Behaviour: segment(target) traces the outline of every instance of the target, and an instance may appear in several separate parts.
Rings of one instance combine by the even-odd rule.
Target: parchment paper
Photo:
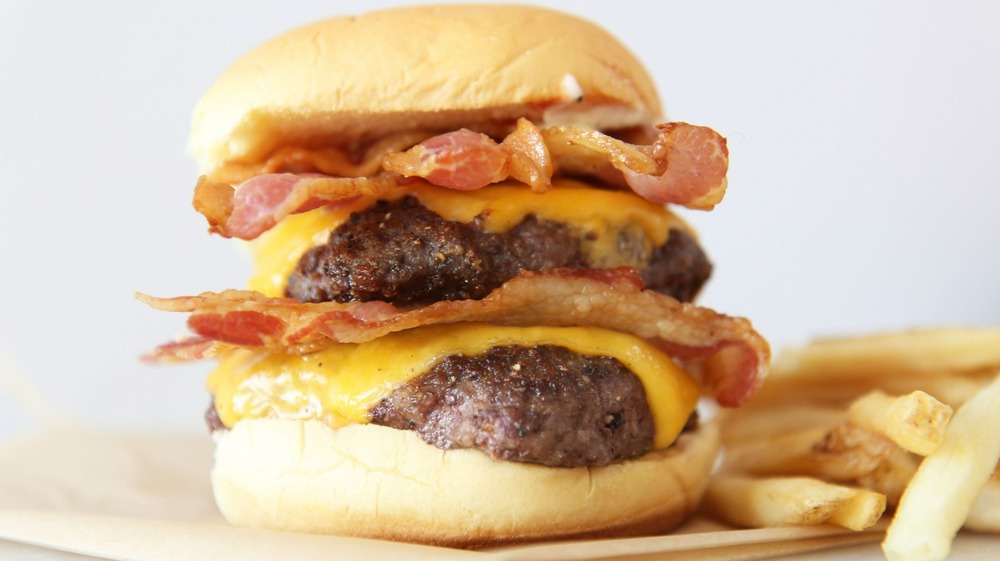
[[[530,545],[482,551],[468,551],[371,540],[296,534],[227,526],[215,509],[208,479],[214,445],[207,434],[113,433],[61,429],[49,430],[0,444],[0,538],[104,559],[144,561],[241,559],[245,561],[279,559],[302,561],[337,559],[477,559],[482,560],[643,559],[671,552],[671,559],[727,560],[763,558],[881,539],[878,532],[852,533],[828,527],[755,530],[734,530],[697,518],[672,536]]]

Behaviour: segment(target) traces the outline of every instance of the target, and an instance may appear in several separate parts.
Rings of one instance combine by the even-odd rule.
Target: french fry
[[[955,374],[928,379],[916,380],[908,380],[900,378],[893,378],[882,385],[882,389],[889,393],[898,395],[913,391],[923,391],[933,396],[939,401],[955,409],[976,394],[992,380],[990,374],[980,371],[966,374]]]
[[[882,545],[888,561],[934,561],[944,559],[949,552],[956,533],[965,522],[977,498],[1000,459],[1000,375],[994,381],[959,408],[947,428],[940,446],[923,461],[904,492]]]
[[[856,531],[861,531],[875,524],[885,509],[885,497],[875,492],[827,483],[814,478],[802,477],[775,477],[759,478],[737,475],[722,475],[714,478],[710,483],[704,502],[704,507],[711,515],[732,525],[747,527],[766,527],[831,523]]]
[[[988,481],[976,499],[963,527],[972,530],[982,532],[1000,533],[1000,481],[995,477]]]
[[[829,430],[847,421],[847,414],[841,407],[825,406],[800,402],[781,407],[723,410],[717,418],[723,427],[722,434],[723,443],[729,446],[738,446],[742,444],[772,437],[789,432],[789,428],[794,427],[797,431],[815,428]]]
[[[940,443],[946,426],[952,415],[952,409],[921,390],[903,396],[892,397],[879,390],[875,390],[853,402],[848,409],[848,418],[851,423],[885,436],[904,449],[923,456],[930,454]]]
[[[927,330],[820,342],[780,355],[765,386],[748,406],[721,412],[718,418],[725,428],[726,455],[706,497],[706,513],[734,525],[754,527],[827,523],[858,531],[875,525],[889,506],[896,512],[883,546],[887,559],[942,560],[959,528],[1000,533],[1000,379],[1000,328]]]
[[[839,509],[852,501],[856,493],[850,488],[829,484],[813,478],[801,477],[781,477],[759,478],[735,475],[720,475],[711,480],[703,503],[704,507],[712,516],[731,524],[744,527],[767,527],[797,525],[815,525],[824,523]]]
[[[771,475],[786,474],[797,471],[802,463],[801,458],[811,453],[812,449],[825,438],[829,431],[825,428],[820,427],[767,435],[761,438],[734,445],[727,448],[723,465],[726,470],[759,475]]]
[[[856,481],[875,472],[897,446],[883,436],[850,424],[841,424],[832,429],[818,428],[791,431],[739,445],[731,446],[727,451],[723,466],[724,470],[755,475],[802,475],[843,482]]]
[[[949,328],[878,334],[871,336],[820,339],[801,347],[783,349],[774,362],[767,382],[749,405],[749,410],[773,408],[778,404],[822,404],[835,406],[852,401],[875,389],[899,395],[921,390],[955,408],[988,383],[1000,362],[1000,328]]]
[[[847,503],[834,512],[826,522],[856,531],[861,531],[870,527],[878,522],[885,510],[887,503],[886,496],[878,492],[856,488],[854,497]]]
[[[827,407],[836,407],[854,401],[870,391],[880,390],[890,394],[901,395],[920,390],[955,408],[963,403],[990,382],[992,377],[990,372],[976,370],[971,372],[940,372],[938,376],[905,377],[888,374],[867,378],[831,375],[825,378],[797,377],[782,378],[775,376],[769,376],[764,386],[748,405],[740,409],[741,414],[744,408],[748,411],[763,411],[777,407],[794,404],[812,404]]]
[[[820,380],[833,378],[873,379],[877,380],[892,376],[910,378],[927,376],[934,377],[944,373],[969,372],[1000,367],[1000,328],[943,328],[919,330],[859,337],[818,340],[802,348],[784,351],[774,365],[771,376],[775,378],[792,377]]]
[[[897,505],[906,487],[919,466],[917,456],[897,447],[887,456],[873,472],[859,478],[856,482],[859,486],[879,492],[886,497],[888,505],[893,506]]]

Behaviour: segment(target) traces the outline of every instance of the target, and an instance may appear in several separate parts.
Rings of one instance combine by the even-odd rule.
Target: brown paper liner
[[[669,553],[670,560],[749,560],[879,540],[881,530],[857,533],[830,527],[735,530],[699,518],[672,534],[656,537],[536,544],[482,551],[468,551],[344,537],[307,535],[227,526],[215,509],[208,480],[213,444],[204,434],[114,433],[61,430],[41,433],[0,444],[0,538],[109,559],[148,561],[184,559],[194,561],[289,559],[303,561],[335,558],[422,559],[479,559],[485,561],[631,559],[659,558]]]

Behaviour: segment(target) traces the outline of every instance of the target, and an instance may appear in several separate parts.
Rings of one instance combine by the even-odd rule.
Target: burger
[[[269,40],[234,63],[210,88],[195,108],[189,147],[201,167],[193,201],[214,234],[239,240],[253,258],[248,288],[169,298],[137,297],[158,309],[188,313],[189,336],[157,347],[153,361],[216,359],[207,384],[213,400],[206,416],[217,445],[211,482],[223,517],[236,525],[467,547],[552,539],[656,534],[673,529],[696,509],[719,449],[718,430],[696,412],[702,396],[728,408],[741,405],[758,389],[768,368],[769,346],[748,321],[692,304],[712,269],[695,233],[672,209],[712,209],[725,195],[728,155],[724,138],[710,128],[665,120],[653,80],[632,53],[599,26],[563,13],[527,6],[443,5],[388,10],[318,21]]]

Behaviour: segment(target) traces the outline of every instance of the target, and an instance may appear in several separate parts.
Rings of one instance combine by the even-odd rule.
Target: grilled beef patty
[[[531,215],[508,232],[497,234],[485,232],[477,220],[469,224],[445,220],[419,203],[415,198],[408,197],[395,202],[380,201],[369,209],[356,213],[332,232],[326,244],[315,247],[305,253],[288,280],[286,295],[303,302],[382,300],[398,305],[425,304],[442,300],[479,299],[522,271],[558,268],[587,268],[599,266],[588,262],[578,233],[570,225],[540,220]],[[691,301],[709,276],[712,266],[695,240],[682,230],[672,229],[665,244],[653,250],[647,263],[639,271],[648,287],[683,301]],[[637,256],[644,244],[638,230],[621,232],[617,247],[623,256]]]
[[[458,355],[447,358],[429,371],[397,389],[374,408],[369,415],[373,423],[417,432],[424,441],[439,448],[477,448],[498,459],[567,467],[603,465],[643,455],[651,449],[654,435],[653,421],[640,380],[616,359],[604,357],[585,356],[559,346],[499,346],[474,357]]]
[[[643,387],[639,379],[616,359],[583,355],[559,346],[499,346],[473,357],[457,355],[445,359],[429,371],[396,389],[368,413],[372,423],[404,430],[414,430],[426,443],[442,449],[475,448],[501,460],[527,462],[559,467],[598,466],[642,456],[651,450],[655,430]],[[204,418],[210,431],[227,430],[212,402]],[[696,411],[690,417],[684,430],[692,430],[698,426]]]

